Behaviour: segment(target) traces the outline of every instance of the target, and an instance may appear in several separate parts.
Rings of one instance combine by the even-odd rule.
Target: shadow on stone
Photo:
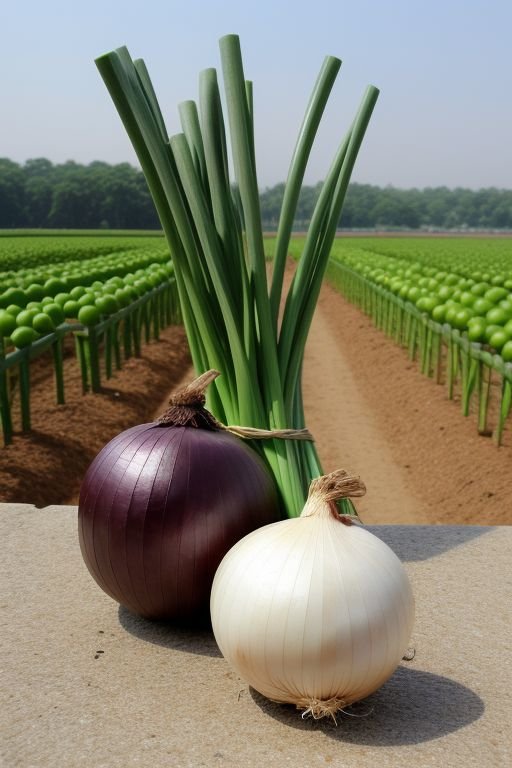
[[[366,526],[369,530],[388,544],[403,562],[422,561],[445,553],[491,531],[492,527],[478,526],[454,526],[394,525],[392,526]]]
[[[210,626],[192,626],[184,627],[171,622],[159,621],[152,621],[135,615],[123,606],[119,606],[118,616],[120,624],[127,632],[144,641],[176,650],[198,655],[214,657],[222,657]]]
[[[250,692],[254,701],[265,713],[288,726],[303,730],[321,730],[329,737],[341,742],[372,746],[396,746],[417,744],[439,738],[466,726],[481,717],[485,708],[484,702],[470,689],[448,678],[422,671],[399,667],[390,680],[378,691],[363,701],[348,707],[346,713],[340,713],[337,717],[337,726],[329,717],[316,721],[310,718],[302,718],[300,712],[288,705],[280,705],[270,701],[251,688]]]

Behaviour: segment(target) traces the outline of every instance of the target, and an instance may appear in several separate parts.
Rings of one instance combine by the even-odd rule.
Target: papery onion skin
[[[235,542],[256,528],[279,519],[279,505],[274,483],[268,471],[254,451],[237,438],[223,432],[184,426],[179,427],[150,423],[134,427],[117,436],[104,447],[87,470],[80,492],[78,524],[80,546],[84,560],[93,577],[104,591],[131,611],[147,618],[204,622],[209,620],[209,597],[215,571],[223,556]]]
[[[247,683],[268,698],[312,711],[314,702],[336,702],[333,708],[321,714],[330,714],[371,694],[389,678],[400,662],[409,643],[414,617],[414,599],[406,572],[398,558],[384,542],[359,525],[345,525],[328,514],[282,521],[253,532],[236,544],[223,560],[214,579],[211,601],[212,628],[222,654]]]

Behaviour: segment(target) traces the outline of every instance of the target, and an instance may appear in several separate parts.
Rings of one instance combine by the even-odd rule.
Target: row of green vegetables
[[[81,368],[83,392],[100,390],[102,372],[108,378],[133,354],[140,354],[141,343],[157,338],[161,328],[180,319],[172,265],[166,248],[161,246],[140,248],[128,249],[100,255],[91,250],[82,258],[68,260],[60,266],[56,258],[44,263],[48,255],[43,248],[39,262],[7,276],[10,282],[0,294],[0,375],[1,415],[4,443],[11,442],[13,433],[12,404],[14,392],[19,391],[22,430],[30,430],[30,362],[51,349],[55,378],[57,402],[64,403],[63,356],[64,339],[71,333],[75,340],[75,351]],[[57,239],[53,256],[60,247]]]
[[[368,250],[359,242],[340,240],[333,247],[329,278],[342,293],[370,316],[374,324],[407,349],[411,359],[418,359],[421,371],[441,384],[444,379],[450,399],[454,397],[455,388],[459,386],[462,414],[468,416],[475,400],[479,434],[493,434],[498,446],[502,441],[506,422],[510,413],[512,396],[512,284],[506,249],[479,261],[480,269],[475,269],[472,277],[467,277],[467,268],[460,262],[459,273],[430,264],[426,252],[422,262],[406,253],[406,258],[379,253],[377,248],[381,241],[374,240]],[[496,406],[491,408],[490,403],[493,380],[499,387],[500,393]],[[491,430],[488,421],[492,409],[494,426]]]
[[[166,247],[126,250],[65,261],[65,268],[55,259],[28,267],[0,273],[0,335],[6,344],[19,348],[26,347],[42,335],[52,332],[65,321],[76,321],[88,327],[99,324],[105,316],[114,314],[157,286],[168,280],[172,273],[172,267]]]
[[[32,270],[36,270],[35,274],[41,275],[47,272],[50,277],[55,264],[61,264],[64,271],[72,277],[79,263],[90,258],[150,249],[160,257],[169,252],[161,236],[141,236],[127,233],[111,234],[107,232],[99,234],[70,234],[67,229],[58,234],[50,234],[48,230],[39,232],[30,230],[25,234],[20,234],[15,231],[3,230],[0,233],[0,285],[21,279],[25,270],[29,276]]]
[[[411,241],[376,241],[369,247],[364,243],[355,245],[338,240],[331,256],[367,279],[409,302],[440,324],[446,323],[465,334],[470,341],[486,345],[493,351],[501,355],[505,362],[512,361],[512,242],[505,240],[475,241],[439,241],[423,241],[414,245],[411,252],[407,252]]]
[[[441,271],[445,270],[468,278],[487,275],[492,276],[509,269],[512,245],[509,237],[470,237],[434,236],[389,237],[349,237],[344,239],[348,246],[361,249],[367,252],[399,259],[408,264],[427,265]],[[341,241],[334,246],[334,253],[340,251]]]

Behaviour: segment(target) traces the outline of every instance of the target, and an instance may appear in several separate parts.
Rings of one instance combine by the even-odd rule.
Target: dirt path
[[[363,521],[371,524],[386,523],[392,520],[397,523],[429,523],[429,513],[408,484],[405,471],[392,458],[386,437],[379,428],[372,403],[365,400],[342,347],[338,341],[325,306],[321,305],[314,318],[306,350],[303,377],[303,386],[306,421],[313,433],[324,471],[329,472],[339,468],[345,468],[361,476],[367,486],[367,495],[357,501],[356,507]]]
[[[372,326],[370,320],[329,286],[324,285],[307,345],[304,373],[304,395],[307,423],[315,436],[325,471],[344,466],[360,474],[369,490],[357,506],[365,523],[379,523],[512,524],[512,430],[508,427],[503,445],[498,449],[491,440],[477,434],[475,413],[466,418],[461,415],[459,401],[448,401],[445,389],[419,373],[417,363],[409,361],[406,352]]]

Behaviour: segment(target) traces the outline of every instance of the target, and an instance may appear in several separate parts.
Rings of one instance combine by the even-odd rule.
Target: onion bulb
[[[387,545],[360,525],[338,514],[336,503],[342,497],[362,495],[366,490],[360,480],[340,470],[312,481],[307,501],[300,517],[274,523],[249,534],[235,545],[222,560],[214,579],[211,598],[211,618],[215,638],[224,657],[247,683],[260,693],[274,701],[293,704],[316,718],[334,715],[348,705],[369,695],[384,683],[396,669],[408,645],[414,618],[414,602],[410,583],[401,562]]]
[[[133,612],[151,619],[184,619],[202,622],[209,619],[209,597],[214,574],[222,558],[234,543],[256,528],[279,519],[278,499],[272,477],[257,454],[240,440],[224,430],[204,407],[204,388],[218,373],[210,371],[171,398],[169,411],[157,422],[136,426],[118,435],[105,446],[88,468],[81,487],[78,513],[79,541],[84,560],[93,577],[106,593]]]

